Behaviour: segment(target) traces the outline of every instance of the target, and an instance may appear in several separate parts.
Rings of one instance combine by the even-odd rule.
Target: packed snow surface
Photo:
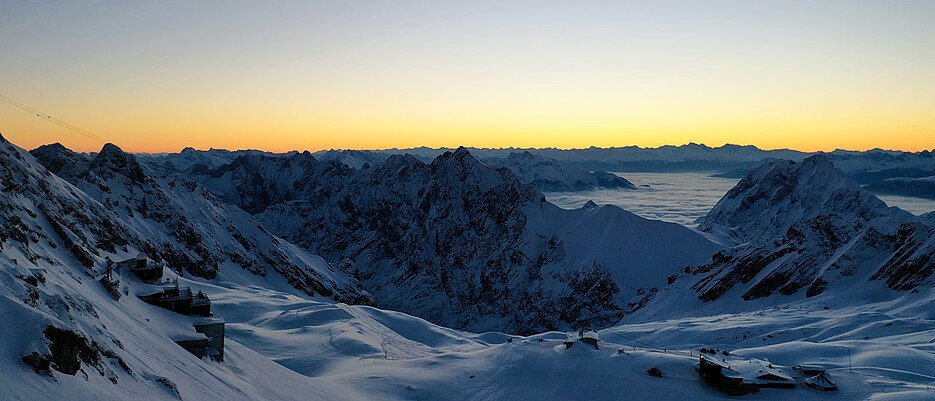
[[[600,350],[580,343],[567,350],[562,344],[572,333],[550,332],[524,337],[494,332],[473,334],[444,328],[404,314],[371,308],[319,302],[272,291],[217,287],[212,289],[219,312],[230,322],[229,337],[304,375],[354,390],[338,398],[423,399],[718,399],[729,398],[701,380],[693,368],[700,346],[728,350],[733,360],[750,363],[765,361],[800,380],[796,389],[766,389],[748,398],[770,400],[795,399],[862,399],[873,396],[935,397],[935,327],[932,291],[920,292],[901,300],[826,310],[821,302],[802,302],[750,312],[622,324],[600,331]],[[827,394],[805,388],[792,366],[810,363],[824,367],[841,390]],[[644,371],[657,366],[665,375],[656,379]]]

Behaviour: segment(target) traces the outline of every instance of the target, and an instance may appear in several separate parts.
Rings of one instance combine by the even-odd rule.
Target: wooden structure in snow
[[[220,362],[224,362],[224,353],[225,321],[218,319],[206,319],[196,323],[193,325],[196,332],[203,335],[193,338],[189,338],[174,340],[177,344],[199,358],[203,358],[207,357],[213,360]]]
[[[209,339],[205,338],[200,338],[196,339],[191,339],[175,340],[176,344],[177,344],[187,351],[191,353],[200,359],[204,358],[207,354],[207,351],[209,343]]]
[[[151,263],[145,254],[141,253],[134,258],[121,261],[114,263],[119,267],[127,267],[129,271],[142,281],[149,283],[155,283],[160,281],[163,276],[163,264]]]
[[[597,332],[593,330],[589,327],[585,327],[580,329],[578,335],[579,336],[578,341],[594,346],[595,349],[599,349],[598,340],[599,342],[599,336]]]
[[[720,361],[715,357],[700,355],[699,359],[699,363],[696,368],[701,378],[707,382],[713,385],[720,391],[729,395],[742,395],[752,393],[759,392],[759,387],[749,383],[744,383],[744,378],[740,373],[732,369],[730,365],[724,360]]]
[[[211,304],[209,299],[201,290],[196,294],[192,291],[190,287],[180,287],[177,286],[165,288],[160,292],[148,295],[140,296],[143,301],[152,305],[158,306],[181,314],[188,315],[212,316],[211,309]]]
[[[736,360],[723,357],[719,358],[717,354],[710,355],[709,351],[709,355],[701,354],[697,368],[700,376],[706,381],[716,386],[717,389],[731,395],[740,395],[756,391],[760,388],[794,388],[796,384],[795,379],[767,361],[750,359],[751,360]]]
[[[817,365],[807,364],[800,364],[802,365],[795,366],[794,369],[799,370],[802,374],[810,377],[816,375],[825,373],[827,371],[822,367]]]
[[[207,356],[217,361],[224,362],[224,349],[225,327],[225,321],[218,319],[207,319],[194,325],[195,331],[204,334],[208,339],[208,345],[206,351]]]
[[[749,381],[761,388],[795,388],[795,382],[793,378],[779,371],[773,371],[759,370],[756,378]]]
[[[599,336],[597,332],[593,330],[589,327],[585,327],[580,329],[577,335],[577,338],[573,338],[570,334],[568,339],[564,343],[566,349],[570,348],[577,342],[582,342],[588,344],[592,346],[596,349],[599,349]]]
[[[832,382],[825,372],[822,372],[814,376],[810,377],[805,380],[805,385],[810,388],[821,391],[836,391],[838,388],[836,384]]]

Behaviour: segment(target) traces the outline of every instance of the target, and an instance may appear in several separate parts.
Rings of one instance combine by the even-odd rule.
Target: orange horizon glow
[[[220,10],[197,2],[122,3],[105,1],[49,5],[25,2],[4,4],[0,19],[0,94],[88,131],[133,153],[177,152],[184,148],[262,149],[271,152],[429,147],[527,148],[648,147],[697,143],[715,147],[728,143],[807,152],[882,149],[916,152],[935,148],[935,2],[765,1],[721,0],[707,3],[684,0],[603,2],[459,1],[371,3],[311,1],[270,6],[234,0]],[[80,152],[97,152],[102,144],[0,101],[0,134],[27,150],[55,141]]]
[[[492,121],[457,120],[453,122],[413,118],[414,124],[387,118],[381,121],[375,112],[369,124],[351,118],[316,121],[295,116],[274,118],[233,113],[239,117],[235,124],[226,123],[223,114],[201,121],[195,116],[173,110],[165,112],[180,114],[169,118],[146,121],[142,116],[123,121],[85,112],[59,118],[134,153],[176,153],[187,147],[198,149],[256,149],[280,153],[292,151],[343,149],[374,150],[396,148],[456,148],[460,146],[480,148],[548,148],[571,149],[637,146],[646,148],[693,143],[716,147],[726,144],[752,145],[764,150],[787,149],[809,152],[828,152],[838,149],[864,151],[876,148],[912,152],[935,149],[935,118],[927,115],[902,116],[897,123],[856,118],[824,121],[820,119],[783,121],[773,123],[757,121],[694,121],[692,116],[674,120],[599,122],[592,116],[570,121],[557,117],[525,124],[507,119]],[[57,142],[77,152],[97,152],[104,142],[88,138],[36,116],[0,103],[0,134],[25,150]],[[84,122],[77,119],[88,115],[96,117]],[[578,124],[574,121],[591,121],[591,124]]]
[[[154,146],[147,140],[140,141],[124,139],[109,141],[125,151],[133,153],[177,153],[188,147],[198,150],[220,149],[225,150],[257,150],[275,153],[302,152],[306,151],[313,152],[332,150],[378,150],[405,149],[424,147],[435,149],[455,149],[459,147],[497,149],[545,149],[574,150],[591,148],[620,148],[634,146],[646,149],[658,148],[666,146],[681,146],[693,143],[715,148],[727,145],[754,146],[762,150],[792,150],[806,153],[831,152],[836,150],[853,151],[866,151],[877,149],[915,153],[925,151],[935,152],[935,147],[928,141],[929,147],[922,145],[917,147],[893,145],[867,145],[855,147],[832,145],[814,147],[749,143],[734,141],[710,142],[691,140],[680,142],[596,142],[592,144],[574,145],[538,144],[500,144],[434,141],[428,142],[401,142],[397,144],[374,142],[374,145],[342,146],[279,145],[257,144],[251,141],[235,141],[240,144],[213,143],[199,139],[187,144],[162,144]],[[0,135],[21,148],[31,150],[44,145],[60,143],[67,148],[80,153],[97,153],[105,143],[84,138],[73,138],[78,134],[66,133],[64,137],[8,134],[4,131],[0,131]]]

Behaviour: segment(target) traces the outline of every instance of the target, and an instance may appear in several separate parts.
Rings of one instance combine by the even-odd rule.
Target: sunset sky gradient
[[[509,2],[489,1],[149,2],[33,2],[0,0],[0,93],[136,152],[178,151],[184,147],[253,148],[273,151],[431,146],[522,147],[655,146],[693,142],[715,146],[732,143],[810,151],[881,148],[916,151],[935,147],[935,1],[641,1]],[[0,133],[25,149],[56,141],[79,151],[97,151],[102,144],[0,101]]]

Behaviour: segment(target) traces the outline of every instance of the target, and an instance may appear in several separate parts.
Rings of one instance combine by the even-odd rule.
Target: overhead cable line
[[[107,140],[89,131],[82,129],[50,115],[22,103],[16,100],[0,94],[0,100],[1,100],[18,108],[36,115],[44,120],[49,121],[77,133],[86,137],[102,143],[107,143]]]

